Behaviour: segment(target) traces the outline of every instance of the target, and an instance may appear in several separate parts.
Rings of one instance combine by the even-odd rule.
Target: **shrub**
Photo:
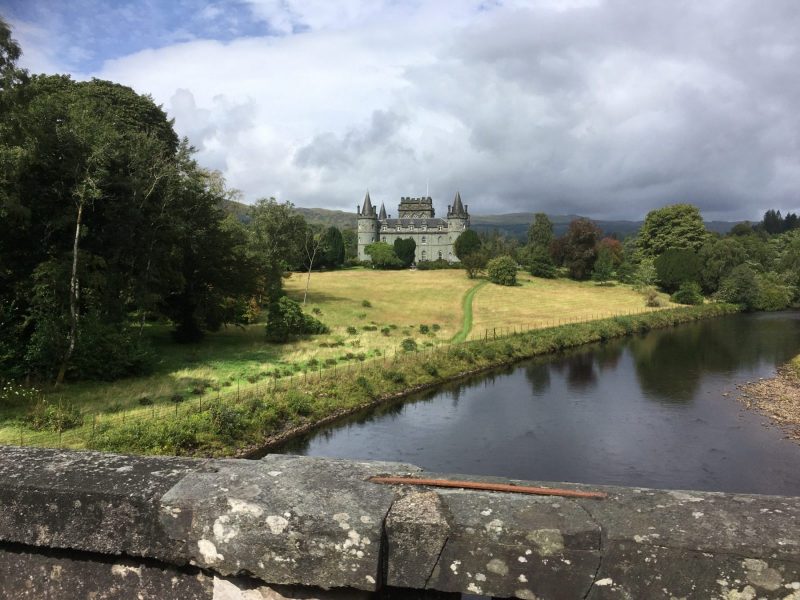
[[[389,327],[384,327],[381,329],[381,333],[385,336],[390,336],[391,330]]]
[[[329,333],[329,329],[324,323],[309,315],[303,314],[300,304],[284,296],[270,305],[268,320],[266,327],[267,340],[284,344],[291,336]]]
[[[371,308],[372,306],[371,302],[370,301],[365,299],[366,300],[362,300],[361,305],[363,307],[367,308]]]
[[[759,283],[756,272],[752,268],[744,264],[733,268],[728,276],[721,281],[720,288],[715,295],[717,299],[742,306],[746,310],[755,310],[758,301],[759,287]]]
[[[346,329],[346,330],[349,335],[353,335],[357,334],[358,331],[356,327],[350,326],[349,325]]]
[[[32,403],[42,394],[38,389],[10,381],[5,381],[0,383],[0,406],[7,407],[17,405],[27,405]]]
[[[331,366],[335,365],[337,361],[336,360],[335,358],[326,358],[324,362],[326,366]]]
[[[658,307],[662,306],[662,302],[658,295],[657,291],[651,288],[644,291],[645,302],[645,306],[650,307]]]
[[[147,396],[142,396],[137,399],[138,404],[142,406],[149,406],[153,404],[153,399]]]
[[[26,419],[30,427],[35,430],[64,431],[82,425],[83,418],[78,407],[69,402],[54,404],[44,399],[34,405]]]
[[[439,324],[435,323],[431,326],[434,332],[438,332],[441,328]]]
[[[426,363],[423,368],[427,374],[435,378],[438,374],[438,368],[434,365],[430,363]]]
[[[786,308],[790,305],[794,295],[794,290],[777,276],[773,273],[757,275],[758,289],[755,304],[757,310],[769,311],[782,310]]]
[[[288,391],[285,397],[285,402],[289,410],[294,413],[301,416],[309,416],[313,411],[313,401],[311,397],[297,390],[292,389]]]
[[[404,375],[400,372],[392,370],[388,370],[383,372],[383,377],[387,380],[393,383],[398,384],[404,384],[406,380]]]
[[[377,331],[378,327],[375,325],[366,325],[361,328],[365,331]]]
[[[401,343],[401,348],[406,352],[412,352],[417,350],[417,345],[416,341],[412,338],[405,338]]]
[[[703,304],[704,300],[699,284],[692,282],[685,282],[680,287],[671,297],[672,301],[679,304],[692,305],[698,305]]]
[[[229,439],[234,437],[245,425],[245,419],[243,414],[235,408],[224,403],[219,402],[211,406],[209,413],[212,431],[218,435]]]
[[[316,315],[321,315],[322,313],[321,309],[319,307],[316,307],[312,308],[312,313]]]
[[[509,256],[500,256],[491,260],[487,264],[487,273],[490,281],[500,285],[511,286],[516,285],[516,280],[517,266],[515,261]]]
[[[316,367],[319,363],[318,359],[314,358],[312,358],[308,360],[307,365],[312,368]]]
[[[428,334],[430,331],[430,329],[428,325],[422,324],[419,327],[419,329],[420,333],[424,334]]]

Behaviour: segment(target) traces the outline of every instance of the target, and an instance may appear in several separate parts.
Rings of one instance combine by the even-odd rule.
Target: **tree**
[[[644,254],[655,258],[670,248],[687,249],[698,251],[708,238],[708,233],[705,228],[699,209],[691,204],[676,204],[649,212],[639,233],[639,247]]]
[[[17,68],[16,64],[22,53],[19,45],[12,37],[11,30],[8,24],[0,16],[0,93],[18,84],[23,83],[27,80],[27,71]]]
[[[394,240],[393,247],[395,254],[404,267],[408,267],[414,262],[416,246],[416,241],[412,238],[398,238]]]
[[[351,229],[345,229],[341,231],[345,249],[345,260],[351,260],[356,259],[358,255],[357,248],[358,241],[357,232]]]
[[[481,250],[466,255],[460,262],[466,271],[469,279],[474,279],[478,274],[482,270],[486,267],[488,259],[485,252]]]
[[[319,265],[323,267],[334,269],[342,266],[345,260],[345,241],[342,233],[338,228],[331,226],[326,231],[322,239],[322,256]]]
[[[755,310],[759,293],[759,284],[756,272],[749,266],[744,264],[736,267],[722,280],[718,291],[715,295],[716,298],[722,301],[740,305],[746,310]]]
[[[459,235],[454,244],[454,251],[459,260],[463,263],[464,257],[474,253],[480,251],[482,247],[482,243],[478,235],[475,231],[468,229]]]
[[[533,251],[529,258],[529,269],[532,276],[550,279],[555,278],[557,274],[555,266],[546,248],[536,247]]]
[[[766,211],[762,220],[762,228],[769,234],[778,234],[784,232],[784,220],[780,211],[772,210]]]
[[[666,291],[670,293],[674,292],[684,283],[697,281],[699,274],[699,260],[697,254],[691,250],[670,248],[657,257],[654,262],[660,286]]]
[[[747,259],[746,250],[734,236],[720,239],[711,240],[703,246],[698,254],[700,265],[699,275],[703,290],[709,293],[716,292],[723,277],[735,267],[744,263]]]
[[[510,286],[516,285],[516,280],[517,266],[515,261],[509,256],[501,256],[492,259],[487,263],[486,270],[490,281],[499,285]]]
[[[533,221],[529,228],[527,236],[527,241],[528,245],[537,248],[548,249],[554,237],[553,232],[553,224],[545,213],[535,213]]]
[[[609,247],[600,245],[597,254],[597,259],[594,264],[592,275],[592,280],[602,283],[609,281],[612,278],[614,270],[614,261],[612,251]]]
[[[597,257],[597,244],[602,232],[591,220],[584,218],[579,218],[572,221],[563,239],[564,263],[569,269],[571,277],[578,280],[588,279]]]
[[[307,298],[311,274],[316,258],[322,248],[324,243],[323,234],[316,230],[309,225],[305,234],[303,247],[305,255],[307,268],[307,276],[302,305],[305,306]]]
[[[623,245],[619,240],[609,237],[604,237],[598,244],[598,257],[599,259],[599,254],[605,251],[607,252],[611,261],[612,267],[616,268],[623,262],[625,253]]]
[[[403,263],[397,256],[392,246],[383,242],[376,242],[365,246],[365,253],[370,256],[370,260],[375,267],[381,269],[397,269],[402,267]]]
[[[273,198],[258,200],[253,209],[250,225],[252,250],[259,266],[260,286],[267,299],[268,304],[276,302],[283,294],[282,281],[290,266],[301,262],[307,226],[304,218],[293,210],[293,205],[288,202],[280,203]]]

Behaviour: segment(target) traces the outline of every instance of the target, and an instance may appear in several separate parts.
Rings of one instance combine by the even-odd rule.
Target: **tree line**
[[[31,75],[16,66],[21,52],[6,23],[0,20],[0,379],[33,378],[61,383],[67,378],[113,378],[146,371],[153,357],[142,334],[148,323],[164,319],[170,323],[175,341],[194,342],[225,325],[253,322],[266,310],[270,338],[281,340],[294,333],[319,331],[325,326],[304,315],[284,297],[282,283],[288,269],[337,268],[345,261],[345,240],[339,229],[312,227],[287,204],[269,198],[258,201],[244,223],[223,208],[237,195],[227,188],[221,174],[198,166],[188,140],[177,137],[172,122],[153,100],[119,84],[98,80],[78,82],[65,75]]]
[[[724,235],[707,231],[698,208],[686,203],[663,207],[649,212],[639,232],[622,240],[606,235],[588,218],[573,219],[563,237],[555,237],[551,220],[543,213],[536,214],[530,226],[525,245],[497,234],[478,234],[469,230],[456,241],[456,253],[470,278],[485,269],[490,279],[502,284],[502,276],[492,275],[499,258],[505,257],[527,268],[532,275],[547,278],[566,276],[576,280],[592,280],[605,284],[614,280],[635,285],[645,293],[649,302],[657,303],[655,288],[671,294],[673,301],[685,304],[696,304],[710,298],[741,305],[745,310],[779,310],[800,303],[800,230],[793,212],[781,218],[780,211],[768,210],[759,223],[740,223]],[[513,284],[513,279],[505,276],[506,285]]]

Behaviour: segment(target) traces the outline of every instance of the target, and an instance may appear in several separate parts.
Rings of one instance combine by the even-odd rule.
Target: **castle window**
[[[426,260],[426,251],[424,250],[422,250],[421,255],[421,260],[424,261]]]
[[[426,244],[426,236],[422,236],[421,241],[422,244]]]
[[[438,253],[438,258],[440,261],[443,257],[442,253],[440,250]]]
[[[386,236],[383,236],[382,238],[382,242],[386,243]]]

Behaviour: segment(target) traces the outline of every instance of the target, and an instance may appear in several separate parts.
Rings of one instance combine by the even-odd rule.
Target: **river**
[[[519,363],[513,367],[453,383],[343,420],[284,445],[280,452],[318,456],[410,462],[431,471],[498,476],[519,479],[800,496],[800,445],[784,438],[781,428],[765,425],[766,417],[744,409],[737,399],[736,384],[773,375],[775,368],[800,352],[800,313],[788,312],[724,317],[602,344],[593,344],[570,352]]]

